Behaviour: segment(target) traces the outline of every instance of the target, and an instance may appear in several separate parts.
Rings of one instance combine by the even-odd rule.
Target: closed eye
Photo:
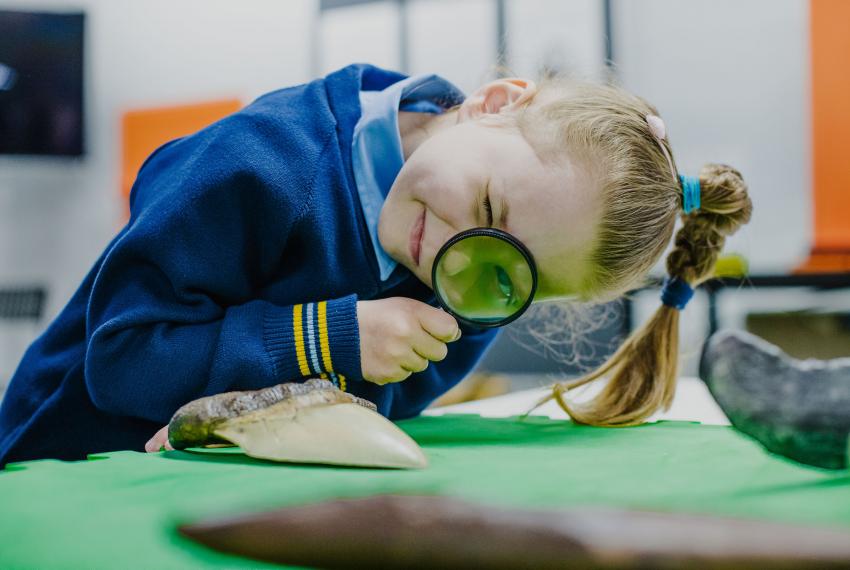
[[[493,216],[491,204],[490,202],[489,193],[485,196],[484,203],[484,207],[487,214],[487,227],[492,227],[493,223]]]

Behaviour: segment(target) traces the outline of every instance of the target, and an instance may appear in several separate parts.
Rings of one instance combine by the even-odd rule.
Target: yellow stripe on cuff
[[[310,370],[307,363],[303,334],[302,321],[302,304],[298,304],[293,307],[293,328],[295,340],[296,354],[299,367],[302,376],[310,376]]]
[[[319,332],[320,346],[324,369],[333,373],[333,369],[329,346],[329,339],[327,323],[327,301],[322,301],[318,303],[318,314]]]

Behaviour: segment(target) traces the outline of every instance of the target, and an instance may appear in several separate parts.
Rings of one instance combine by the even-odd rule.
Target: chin
[[[391,238],[392,234],[392,228],[388,227],[388,223],[385,218],[384,214],[385,210],[382,210],[378,222],[378,229],[377,233],[379,242],[381,246],[392,258],[397,260],[398,256],[398,249],[393,242]]]
[[[430,289],[433,290],[433,288],[430,279],[430,271],[424,272],[425,277],[424,277],[415,271],[411,270],[412,273],[425,285]],[[423,270],[420,268],[421,271],[425,271]]]

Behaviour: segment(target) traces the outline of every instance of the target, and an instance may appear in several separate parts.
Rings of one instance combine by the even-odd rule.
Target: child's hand
[[[166,450],[173,450],[173,448],[169,442],[168,435],[168,426],[165,426],[156,433],[145,445],[145,452],[158,452],[164,446]]]
[[[405,380],[413,373],[426,369],[430,361],[439,361],[445,359],[447,352],[447,343],[460,339],[461,332],[456,320],[447,312],[416,300],[404,297],[390,298],[357,302],[357,316],[359,325],[362,375],[364,379],[380,385]]]

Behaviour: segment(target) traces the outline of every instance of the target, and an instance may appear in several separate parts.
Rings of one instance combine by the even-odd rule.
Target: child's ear
[[[485,115],[503,113],[512,111],[526,104],[533,98],[537,91],[536,85],[533,81],[521,78],[500,78],[481,87],[464,100],[460,107],[458,117],[460,121],[479,118]]]

